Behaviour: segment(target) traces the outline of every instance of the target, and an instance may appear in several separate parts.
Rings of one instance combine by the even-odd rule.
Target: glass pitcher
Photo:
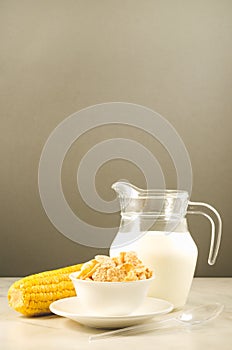
[[[205,203],[189,201],[189,197],[188,192],[179,190],[142,190],[129,183],[120,181],[113,184],[112,188],[116,191],[120,201],[121,211],[121,222],[119,230],[110,248],[110,256],[115,256],[121,251],[136,251],[140,259],[148,266],[154,270],[155,278],[147,295],[167,300],[173,304],[175,309],[182,308],[186,302],[193,278],[197,260],[198,251],[197,247],[188,230],[187,221],[185,217],[186,214],[201,214],[208,218],[211,224],[211,241],[209,253],[208,262],[211,266],[215,263],[219,248],[221,237],[222,223],[219,213],[210,205]]]

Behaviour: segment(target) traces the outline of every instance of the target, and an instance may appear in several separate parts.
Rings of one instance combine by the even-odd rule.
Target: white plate
[[[85,311],[82,306],[77,296],[58,300],[54,302],[50,305],[50,310],[57,315],[65,317],[80,323],[87,326],[97,328],[116,328],[129,326],[141,323],[150,319],[158,315],[165,314],[173,310],[173,305],[170,303],[164,300],[147,297],[142,305],[134,312],[129,315],[123,316],[109,316],[93,315]]]

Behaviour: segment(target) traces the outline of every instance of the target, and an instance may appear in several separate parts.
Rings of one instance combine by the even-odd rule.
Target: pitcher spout
[[[139,194],[141,190],[135,186],[128,182],[124,181],[118,181],[113,184],[112,184],[111,188],[116,192],[119,198],[138,198]]]

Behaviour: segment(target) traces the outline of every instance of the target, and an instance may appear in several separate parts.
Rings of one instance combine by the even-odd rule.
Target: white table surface
[[[88,336],[103,331],[85,327],[68,319],[54,315],[34,318],[27,318],[9,308],[6,297],[8,288],[17,278],[0,278],[0,349],[5,350],[21,349],[26,350],[41,349],[48,350],[52,349],[56,350],[63,349],[67,350],[72,349],[78,350],[93,349],[128,350],[133,349],[150,350],[148,349],[167,350],[171,349],[202,350],[200,349],[212,350],[216,349],[223,350],[232,350],[232,278],[195,278],[193,282],[187,305],[190,306],[215,302],[223,303],[225,307],[223,313],[216,319],[201,326],[196,326],[189,329],[183,328],[168,328],[138,335],[116,337],[89,343]]]

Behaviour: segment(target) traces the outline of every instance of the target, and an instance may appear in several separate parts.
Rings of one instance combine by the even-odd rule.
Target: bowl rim
[[[119,282],[115,281],[116,282],[102,281],[92,281],[80,279],[76,278],[76,275],[81,272],[79,271],[78,271],[70,274],[69,273],[69,278],[74,282],[79,282],[85,284],[89,283],[91,285],[97,285],[95,284],[102,285],[119,285],[127,284],[125,285],[131,284],[146,283],[151,281],[155,279],[155,275],[153,271],[153,275],[150,278],[141,280],[129,281],[123,281]]]

